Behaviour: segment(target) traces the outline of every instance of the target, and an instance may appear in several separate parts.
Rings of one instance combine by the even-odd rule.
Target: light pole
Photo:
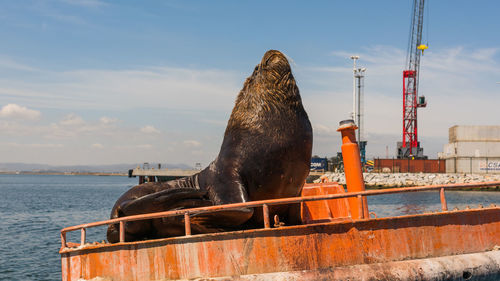
[[[362,105],[364,99],[363,94],[364,75],[366,70],[366,68],[359,68],[354,71],[354,76],[356,80],[357,78],[357,91],[356,100],[355,105],[356,103],[356,109],[355,122],[358,127],[358,141],[362,141],[363,139],[362,131],[364,128],[364,122],[362,122],[362,118],[364,113],[363,103]]]
[[[366,146],[367,142],[365,141],[362,133],[364,125],[362,120],[363,118],[363,90],[364,76],[366,68],[356,68],[356,61],[360,58],[356,54],[350,57],[353,61],[353,102],[352,119],[358,127],[358,139],[357,139],[360,150],[360,159],[363,166],[366,162]]]
[[[356,60],[360,58],[358,57],[360,56],[354,55],[350,57],[353,61],[353,104],[352,117],[351,115],[353,121],[354,120],[356,119]]]

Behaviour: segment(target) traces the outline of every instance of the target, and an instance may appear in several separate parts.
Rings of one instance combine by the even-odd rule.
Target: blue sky
[[[361,57],[358,64],[367,68],[365,84],[365,135],[368,142],[368,156],[384,156],[388,145],[390,157],[394,154],[396,142],[401,139],[401,74],[405,62],[412,1],[143,1],[63,0],[48,1],[0,1],[0,157],[0,162],[23,162],[57,164],[101,164],[147,162],[179,163],[207,165],[218,153],[226,123],[238,91],[266,50],[278,48],[288,56],[314,129],[314,155],[333,156],[340,148],[340,137],[335,131],[338,121],[346,118],[351,107],[352,63],[348,56],[356,54]],[[500,52],[498,12],[500,1],[438,1],[426,2],[424,40],[430,47],[422,58],[420,90],[428,99],[428,107],[419,111],[419,134],[425,153],[434,158],[447,141],[448,128],[454,125],[500,125],[497,110],[500,100]]]

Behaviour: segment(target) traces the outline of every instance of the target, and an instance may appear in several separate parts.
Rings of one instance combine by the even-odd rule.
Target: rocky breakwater
[[[500,175],[476,174],[443,174],[421,173],[363,173],[366,187],[375,188],[402,187],[412,186],[435,185],[461,183],[486,182],[493,181],[500,181]],[[325,175],[330,181],[337,182],[341,184],[345,184],[345,173],[326,173]],[[500,190],[500,187],[489,188],[495,190]],[[321,180],[318,179],[313,182],[318,182]]]

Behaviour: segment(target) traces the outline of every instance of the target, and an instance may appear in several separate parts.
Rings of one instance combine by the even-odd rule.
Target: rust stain
[[[79,249],[73,249],[62,254],[62,273],[63,280],[91,279],[97,277],[115,278],[115,280],[143,280],[205,278],[221,276],[233,276],[302,270],[314,270],[368,263],[383,263],[395,261],[480,252],[490,250],[500,243],[500,207],[397,217],[326,223],[210,234],[117,244],[105,244]]]

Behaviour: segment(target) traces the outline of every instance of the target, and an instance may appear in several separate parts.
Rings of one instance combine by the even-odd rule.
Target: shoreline
[[[20,172],[4,171],[0,171],[0,175],[55,175],[78,176],[123,176],[127,177],[129,173],[117,173],[95,172],[32,172],[26,171]],[[400,187],[409,187],[420,186],[417,184],[403,184],[399,183],[397,184],[385,182],[380,182],[377,184],[370,184],[370,182],[365,180],[365,188],[368,190],[373,190],[388,189]],[[495,187],[477,188],[460,188],[454,190],[463,191],[495,191],[500,192],[500,186],[493,186]],[[307,182],[312,182],[319,179],[320,176],[314,175],[309,177]],[[345,186],[345,180],[341,179],[338,183]]]

